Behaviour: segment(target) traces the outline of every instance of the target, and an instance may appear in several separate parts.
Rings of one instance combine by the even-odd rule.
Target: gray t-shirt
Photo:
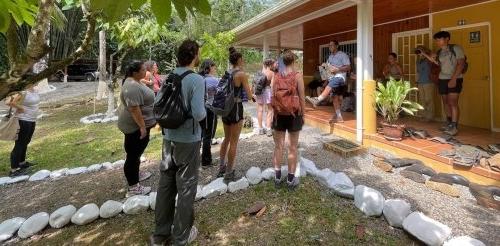
[[[454,48],[455,55],[451,52],[448,46],[442,49],[439,53],[439,57],[438,57],[441,69],[441,71],[439,75],[439,79],[448,80],[446,79],[451,79],[456,70],[457,62],[460,59],[465,59],[465,57],[464,52],[462,47],[458,45],[453,45],[453,50]],[[464,76],[461,74],[456,78],[461,78]]]
[[[145,124],[146,128],[153,127],[156,123],[153,112],[154,100],[154,92],[142,83],[138,82],[131,78],[127,78],[123,84],[120,99],[121,102],[119,110],[118,128],[125,134],[129,134],[139,130],[139,126],[137,124],[134,120],[131,113],[129,112],[128,107],[139,106],[140,107]]]
[[[24,111],[23,113],[18,113],[17,116],[19,120],[34,122],[36,121],[39,114],[39,109],[40,97],[38,93],[27,90],[25,95],[22,104]]]
[[[338,51],[334,54],[330,54],[327,63],[338,68],[351,64],[350,61],[349,56],[345,53],[341,51]],[[339,77],[344,79],[345,82],[346,80],[347,73],[345,72],[340,72],[342,73],[337,73],[333,76],[335,77]]]

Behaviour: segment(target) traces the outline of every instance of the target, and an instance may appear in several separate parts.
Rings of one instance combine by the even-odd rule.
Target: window
[[[352,40],[350,41],[340,42],[339,45],[339,50],[342,51],[348,55],[351,59],[351,64],[353,59],[357,56],[357,45],[356,40]],[[319,63],[321,64],[326,62],[330,54],[329,48],[329,44],[325,44],[320,46],[320,54],[319,59],[320,57]]]

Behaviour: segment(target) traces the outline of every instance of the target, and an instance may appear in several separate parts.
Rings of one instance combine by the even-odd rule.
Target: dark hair
[[[199,69],[199,74],[204,77],[205,76],[210,73],[210,71],[211,67],[216,66],[215,62],[213,60],[209,59],[206,59],[200,64]]]
[[[393,52],[392,52],[388,54],[390,55],[388,56],[391,56],[396,59],[397,59],[397,54]]]
[[[232,65],[234,66],[238,64],[239,59],[242,58],[242,54],[235,49],[234,47],[230,47],[229,50],[229,60],[231,64]]]
[[[275,60],[271,58],[268,58],[264,60],[263,64],[266,68],[270,68],[271,67],[275,64]]]
[[[296,56],[291,50],[287,50],[283,53],[282,58],[283,56],[283,63],[287,66],[292,65],[296,58]]]
[[[147,71],[152,72],[152,70],[154,66],[156,63],[155,61],[151,60],[147,61],[144,64]]]
[[[179,47],[177,51],[177,53],[178,65],[182,67],[190,65],[192,62],[196,57],[198,55],[199,47],[198,43],[192,40],[186,39],[188,40],[183,41],[181,45]]]
[[[335,46],[339,46],[339,42],[336,40],[332,41],[332,42]]]
[[[434,39],[449,38],[447,39],[451,38],[451,34],[449,32],[445,31],[441,31],[436,33],[435,33],[433,37],[433,39]]]
[[[125,76],[122,82],[122,84],[125,82],[126,78],[131,77],[134,75],[132,74],[139,72],[144,64],[144,62],[139,60],[132,60],[128,65],[125,71]]]

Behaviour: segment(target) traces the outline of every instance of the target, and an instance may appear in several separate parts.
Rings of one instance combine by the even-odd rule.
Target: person
[[[262,73],[266,76],[266,86],[263,91],[261,95],[256,95],[255,97],[257,104],[257,116],[259,133],[260,135],[267,134],[268,136],[272,136],[271,124],[273,117],[273,113],[271,105],[271,81],[275,73],[271,69],[275,62],[273,59],[266,59],[263,63]],[[266,118],[265,124],[266,122],[265,128],[263,125],[263,115],[266,107],[267,111]]]
[[[155,229],[150,239],[152,245],[186,245],[195,239],[198,231],[193,225],[194,219],[194,202],[197,190],[200,160],[201,130],[200,123],[206,116],[204,97],[205,86],[203,77],[198,74],[192,72],[199,64],[199,46],[195,41],[186,40],[181,43],[177,51],[178,67],[172,72],[178,75],[185,75],[182,80],[182,98],[185,107],[189,112],[190,117],[178,129],[164,129],[165,133],[163,141],[162,158],[160,165],[160,179],[157,194],[155,216]]]
[[[272,81],[273,95],[273,101],[277,97],[278,83],[280,86],[280,90],[284,89],[289,91],[292,97],[298,97],[298,111],[294,112],[285,112],[274,105],[275,116],[273,121],[274,139],[275,146],[273,154],[273,164],[275,171],[275,183],[276,187],[280,187],[282,182],[281,171],[281,163],[283,156],[283,151],[285,144],[286,133],[288,132],[288,169],[287,184],[289,189],[293,190],[299,185],[299,181],[295,174],[298,156],[298,144],[299,134],[304,123],[303,116],[305,105],[305,100],[304,83],[302,75],[294,70],[295,56],[292,51],[288,51],[283,54],[283,61],[285,65],[284,71],[275,75]],[[283,85],[290,88],[281,88]]]
[[[434,38],[436,45],[439,49],[437,53],[437,62],[440,66],[439,83],[438,89],[442,99],[445,110],[444,110],[447,118],[446,123],[447,124],[440,129],[446,134],[453,136],[458,133],[458,122],[460,113],[458,104],[459,100],[459,96],[462,91],[463,79],[463,71],[466,65],[464,50],[460,45],[450,44],[451,34],[446,31],[441,31],[434,34],[433,38]]]
[[[433,120],[434,113],[434,97],[435,89],[434,85],[431,80],[431,70],[432,64],[430,60],[425,56],[430,57],[432,52],[424,46],[419,46],[418,45],[415,52],[418,56],[417,61],[417,75],[418,95],[420,103],[424,108],[425,110],[421,111],[423,120],[428,122]]]
[[[397,54],[393,52],[390,52],[388,56],[388,64],[385,65],[383,70],[383,74],[386,80],[388,80],[392,78],[396,80],[401,80],[403,72],[401,67],[397,61]]]
[[[315,66],[318,68],[315,72],[313,76],[313,80],[308,84],[308,87],[311,93],[311,95],[312,97],[315,92],[317,97],[318,96],[321,94],[322,90],[320,91],[317,89],[323,87],[324,82],[321,77],[321,72],[320,74],[319,67],[320,65]]]
[[[243,69],[244,61],[241,53],[237,51],[233,46],[228,49],[230,53],[229,57],[229,61],[232,67],[228,72],[232,74],[232,81],[229,82],[234,84],[234,90],[235,104],[228,116],[222,118],[224,130],[224,139],[220,148],[220,158],[219,171],[217,177],[224,177],[224,181],[228,183],[236,180],[235,169],[234,169],[237,147],[243,123],[243,114],[242,93],[244,89],[248,95],[253,95],[250,87],[248,83],[248,78]],[[227,155],[227,164],[225,161]]]
[[[146,70],[145,76],[139,81],[142,83],[152,90],[154,91],[155,77],[154,79],[153,73],[153,69],[155,62],[153,61],[148,61],[144,63]]]
[[[39,114],[39,109],[40,97],[36,90],[34,85],[29,85],[25,91],[15,96],[6,104],[16,110],[13,117],[17,117],[19,124],[19,129],[18,136],[10,155],[11,169],[8,176],[14,177],[24,175],[28,173],[30,167],[35,164],[26,161],[26,157],[27,149],[35,130],[37,118]]]
[[[150,72],[152,73],[152,78],[154,83],[153,84],[153,90],[155,94],[156,95],[160,89],[161,85],[161,77],[160,77],[157,63],[155,61],[151,61],[152,63],[152,68]]]
[[[329,97],[330,93],[333,93],[333,104],[335,112],[330,121],[332,123],[336,120],[339,124],[344,122],[341,112],[341,103],[342,97],[345,92],[347,88],[346,84],[346,80],[347,72],[350,71],[351,65],[350,60],[348,55],[338,49],[339,45],[338,41],[334,41],[329,44],[330,51],[331,53],[327,61],[327,64],[324,64],[328,71],[333,74],[328,80],[328,84],[319,97],[311,97],[307,96],[306,100],[311,103],[313,107],[317,107],[321,102]]]
[[[139,172],[141,162],[140,157],[144,152],[149,142],[150,134],[150,130],[156,123],[153,113],[154,97],[154,93],[145,85],[140,82],[145,75],[146,71],[143,61],[132,61],[126,70],[125,78],[122,83],[122,88],[120,96],[119,116],[117,124],[119,129],[124,135],[124,147],[126,154],[126,158],[124,166],[124,172],[128,185],[128,189],[126,195],[128,197],[135,195],[146,195],[151,191],[151,187],[143,186],[139,183],[151,177],[151,172]]]
[[[202,152],[201,163],[202,167],[212,166],[212,156],[211,151],[212,139],[214,138],[217,127],[217,115],[207,107],[205,107],[206,111],[206,117],[200,122],[202,131]],[[204,78],[205,88],[205,96],[206,100],[205,104],[211,105],[213,102],[219,80],[215,77],[217,73],[217,69],[216,65],[214,61],[210,59],[205,59],[201,64],[199,68],[199,74]]]

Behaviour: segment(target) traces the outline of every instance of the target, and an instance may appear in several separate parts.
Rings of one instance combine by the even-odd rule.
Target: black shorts
[[[237,124],[238,123],[243,120],[243,103],[241,102],[236,102],[234,106],[230,113],[225,117],[222,117],[222,122],[227,125]]]
[[[294,132],[301,131],[304,123],[303,116],[299,115],[294,116],[290,115],[276,115],[273,119],[272,129],[276,131],[286,132],[286,131],[290,132]]]
[[[456,86],[453,88],[449,88],[448,85],[449,80],[444,80],[440,79],[439,82],[439,94],[442,95],[446,95],[451,93],[455,93],[457,94],[461,93],[463,84],[463,78],[460,78],[456,80]]]
[[[343,96],[347,91],[347,87],[348,89],[347,85],[340,85],[342,86],[337,86],[339,87],[332,88],[331,95],[334,96]]]

